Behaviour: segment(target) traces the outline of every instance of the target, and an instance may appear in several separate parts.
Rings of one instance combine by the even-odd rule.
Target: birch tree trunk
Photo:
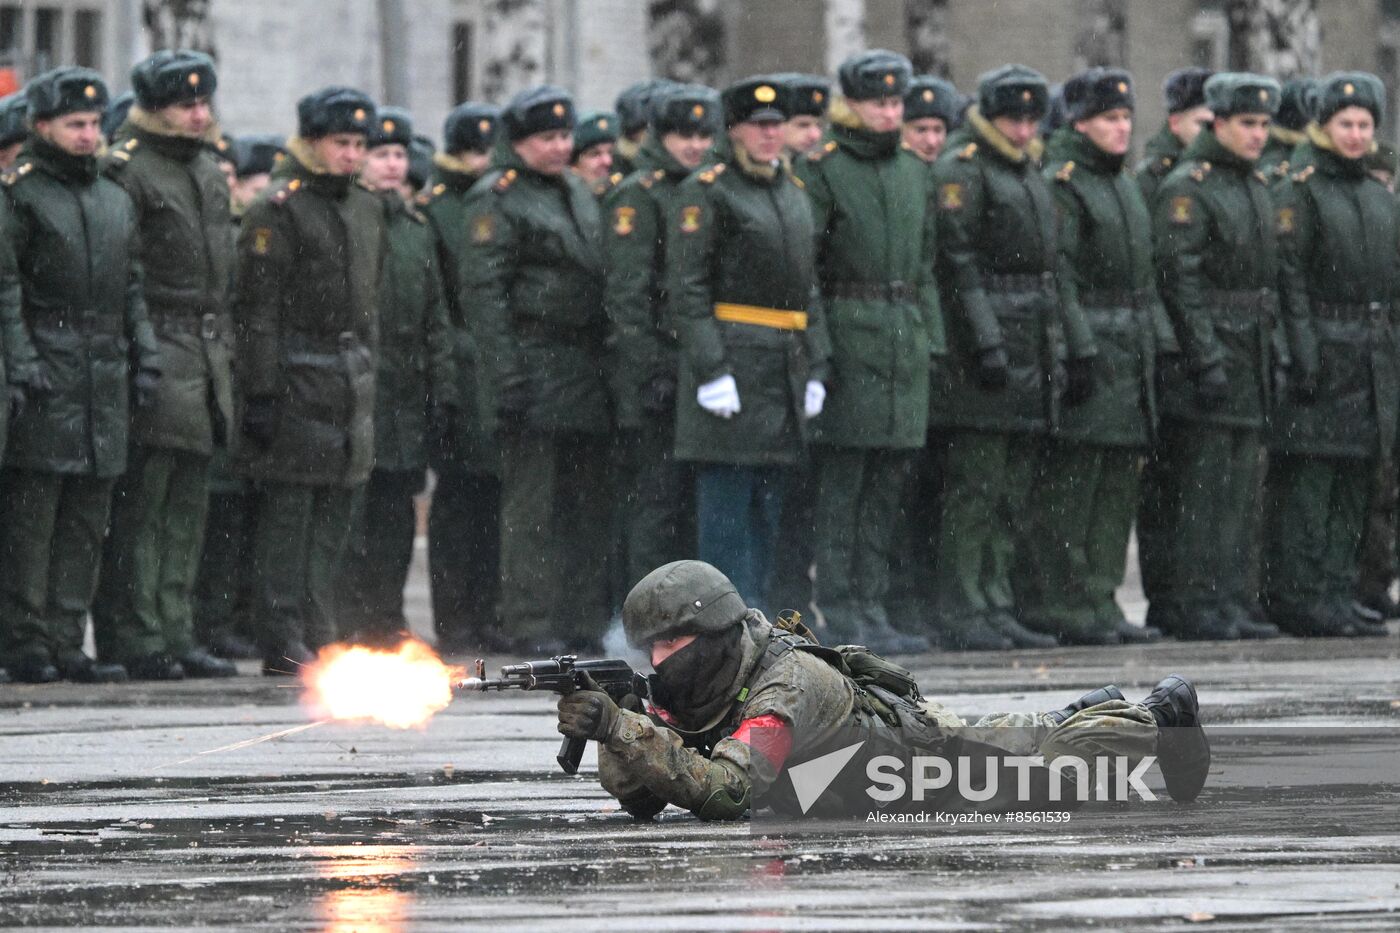
[[[202,51],[217,59],[209,16],[210,0],[142,0],[142,21],[151,50],[176,49]]]
[[[829,74],[835,74],[839,66],[846,58],[865,49],[865,0],[825,0],[824,20],[826,36],[826,69]]]
[[[1228,0],[1226,13],[1229,27],[1229,61],[1232,68],[1254,71],[1283,79],[1302,74],[1318,74],[1322,71],[1321,50],[1321,32],[1316,0]]]
[[[906,7],[906,33],[910,58],[915,74],[931,74],[946,78],[951,74],[952,43],[948,33],[948,0],[908,0]]]
[[[544,81],[548,37],[546,0],[486,0],[483,7],[485,61],[483,68],[483,94],[488,101],[502,103],[518,92]]]
[[[700,83],[717,86],[723,83],[723,73],[727,58],[726,50],[727,32],[719,0],[654,0],[648,4],[648,47],[653,73],[676,81]]]

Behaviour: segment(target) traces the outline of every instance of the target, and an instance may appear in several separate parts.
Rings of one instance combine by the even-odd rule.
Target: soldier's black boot
[[[80,652],[60,659],[57,666],[63,679],[76,683],[94,684],[99,683],[123,683],[129,680],[128,672],[122,664],[96,662]]]
[[[237,676],[238,670],[233,661],[218,657],[205,648],[197,646],[179,657],[179,663],[188,678],[220,678]]]
[[[1256,603],[1250,602],[1232,601],[1229,605],[1229,617],[1235,624],[1241,638],[1246,639],[1265,640],[1279,637],[1281,632],[1278,626],[1266,620],[1262,608]]]
[[[130,661],[126,666],[131,678],[135,680],[171,681],[184,679],[186,672],[177,660],[169,655],[157,652],[141,656]]]
[[[1003,610],[994,610],[989,616],[990,626],[1010,641],[1014,648],[1053,648],[1060,644],[1055,636],[1031,631],[1023,626],[1010,612]]]
[[[1169,795],[1177,802],[1191,802],[1198,796],[1207,778],[1211,758],[1208,740],[1199,722],[1199,704],[1194,686],[1184,677],[1173,674],[1163,679],[1141,704],[1152,714],[1158,726],[1157,758]]]
[[[11,678],[7,669],[0,667],[0,684],[6,684],[11,682]]]
[[[932,638],[937,647],[945,650],[964,651],[1008,650],[1014,647],[1010,639],[986,622],[986,616],[969,616],[956,619],[945,617],[937,620],[931,628]]]
[[[47,656],[35,653],[27,653],[10,660],[10,674],[17,682],[36,684],[52,683],[62,678],[56,666],[52,664]]]
[[[1176,621],[1178,627],[1171,633],[1184,640],[1238,640],[1242,635],[1230,610],[1228,604],[1199,602],[1182,606]]]
[[[1342,597],[1338,600],[1347,605],[1354,620],[1354,626],[1353,637],[1388,637],[1390,633],[1383,614],[1358,600],[1350,600]]]
[[[899,631],[892,626],[883,607],[874,604],[865,606],[863,614],[866,631],[866,646],[876,653],[882,655],[923,653],[930,649],[929,641],[921,636]]]
[[[1108,685],[1085,694],[1063,708],[1046,714],[1058,725],[1062,724],[1077,712],[1110,700],[1125,700],[1124,696],[1116,685]]]

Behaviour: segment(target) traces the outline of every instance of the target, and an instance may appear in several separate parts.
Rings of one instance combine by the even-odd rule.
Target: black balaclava
[[[735,699],[736,679],[743,655],[740,639],[744,623],[738,622],[720,631],[700,634],[690,644],[674,653],[655,668],[656,703],[676,717],[682,726],[703,726],[711,721],[724,707]]]

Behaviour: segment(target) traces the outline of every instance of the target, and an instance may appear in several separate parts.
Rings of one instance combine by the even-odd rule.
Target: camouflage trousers
[[[1059,724],[1047,712],[1008,712],[987,714],[971,724],[937,701],[925,700],[920,704],[923,712],[941,728],[959,730],[962,736],[1021,755],[1042,755],[1047,765],[1062,756],[1074,756],[1090,762],[1100,756],[1113,758],[1123,756],[1133,763],[1156,753],[1158,729],[1156,721],[1146,706],[1113,699],[1078,711]]]

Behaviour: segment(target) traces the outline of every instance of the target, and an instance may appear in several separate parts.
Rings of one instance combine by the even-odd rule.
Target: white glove
[[[804,412],[807,419],[813,419],[822,413],[826,396],[826,390],[822,382],[815,380],[809,380],[806,385],[804,401]]]
[[[742,410],[737,385],[732,375],[725,375],[698,387],[697,401],[705,410],[719,417],[728,419]]]

